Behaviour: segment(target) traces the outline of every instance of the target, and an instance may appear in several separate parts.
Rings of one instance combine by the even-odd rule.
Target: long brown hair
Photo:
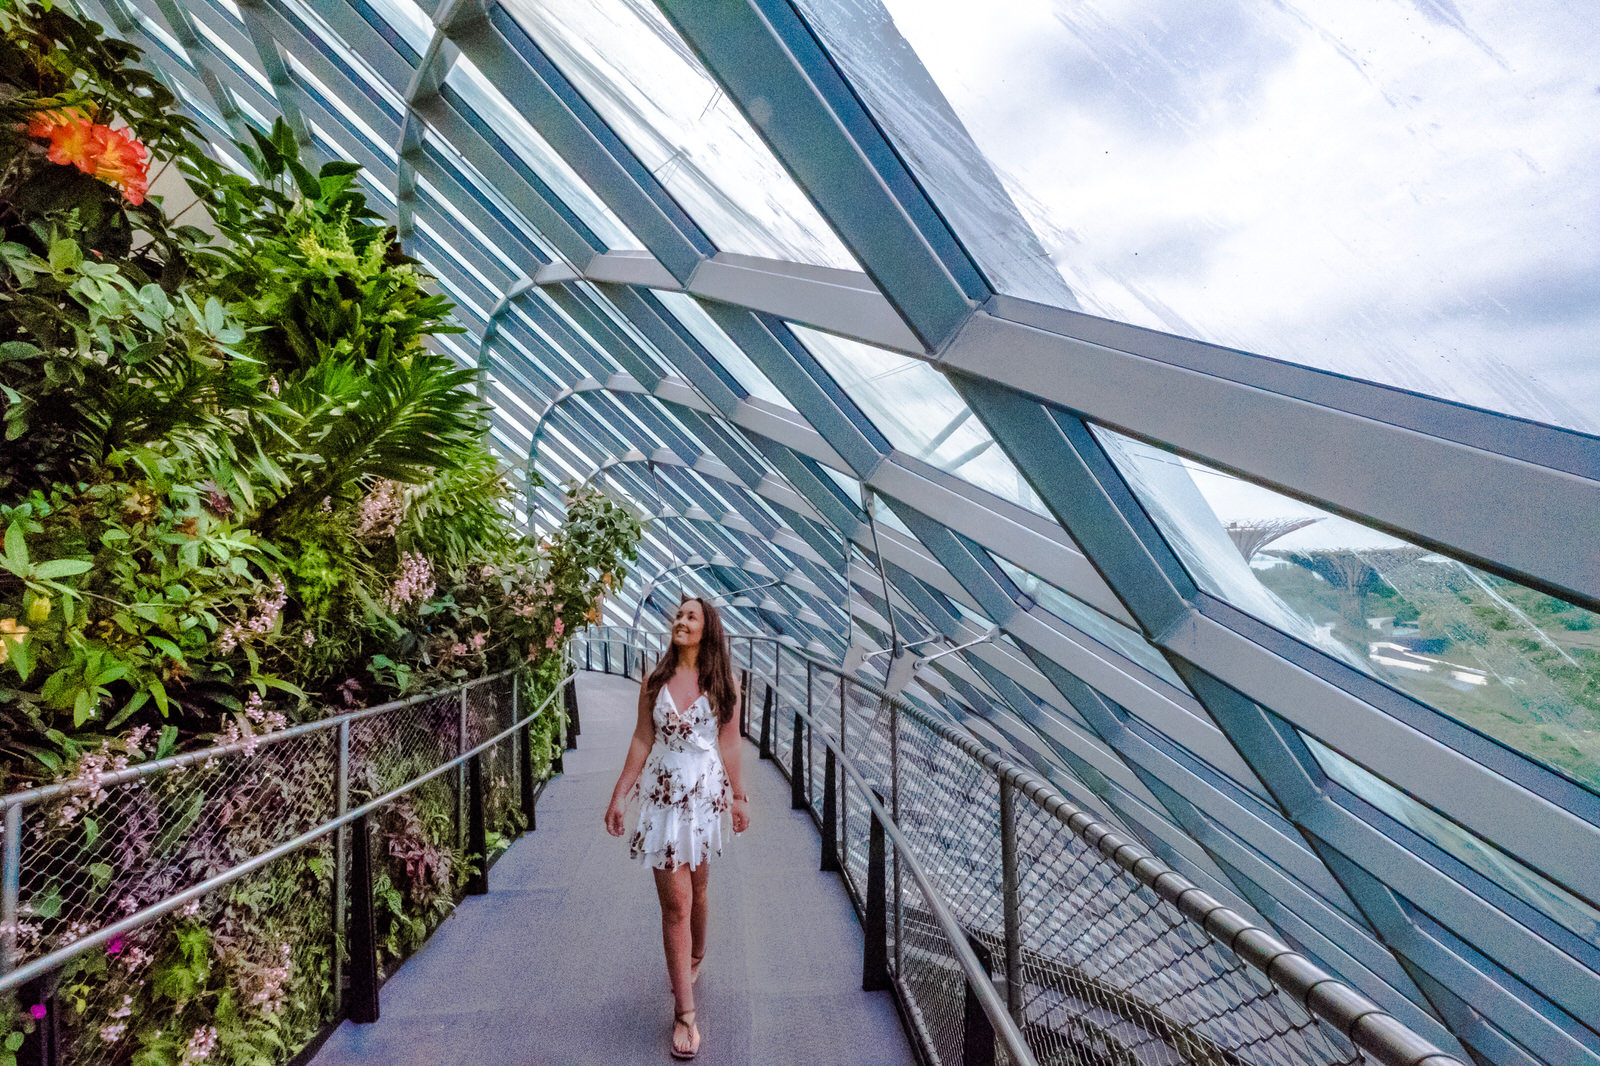
[[[723,724],[731,720],[736,710],[736,689],[732,671],[731,656],[719,612],[711,603],[701,597],[686,597],[679,603],[698,602],[702,608],[703,624],[697,660],[698,686]],[[679,652],[677,644],[669,641],[665,652],[645,682],[646,705],[653,707],[661,689],[678,668]]]

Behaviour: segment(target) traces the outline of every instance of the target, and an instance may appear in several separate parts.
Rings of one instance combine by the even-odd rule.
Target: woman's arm
[[[732,807],[733,827],[736,832],[744,832],[749,826],[748,801],[742,782],[741,755],[744,740],[740,735],[737,711],[728,721],[721,724],[718,737],[719,751],[732,793]],[[740,697],[736,681],[734,704],[738,708]]]
[[[604,817],[606,829],[612,836],[620,836],[625,832],[624,819],[625,798],[640,777],[646,760],[654,742],[654,727],[652,709],[646,702],[645,688],[641,686],[636,726],[632,736],[623,767]]]

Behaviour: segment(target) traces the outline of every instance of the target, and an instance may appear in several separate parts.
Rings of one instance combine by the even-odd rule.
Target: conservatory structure
[[[229,167],[244,168],[235,143],[283,117],[309,159],[359,161],[366,193],[450,300],[463,331],[437,343],[476,376],[492,415],[492,448],[521,488],[519,522],[554,527],[573,482],[604,487],[646,522],[640,560],[575,653],[635,673],[682,594],[717,597],[744,664],[777,689],[780,762],[800,746],[783,708],[831,668],[1052,790],[1096,825],[1379,1009],[1404,1037],[1385,1061],[1600,1065],[1600,379],[1596,364],[1600,35],[1565,4],[1135,5],[897,0],[75,0],[74,6],[140,48]],[[1258,1056],[1166,1037],[1161,1055],[1109,1050],[1104,1032],[1051,1062],[1380,1061],[1362,1042]],[[1314,987],[1263,976],[1321,1017]]]

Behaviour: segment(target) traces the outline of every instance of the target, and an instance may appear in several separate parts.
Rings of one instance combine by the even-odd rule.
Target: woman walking
[[[724,815],[731,815],[733,832],[742,832],[748,827],[748,802],[742,784],[739,760],[741,742],[735,717],[738,695],[728,647],[717,609],[700,598],[683,599],[673,620],[671,644],[641,688],[637,722],[628,753],[605,815],[605,827],[614,837],[623,835],[626,800],[637,785],[643,802],[630,845],[630,855],[652,867],[662,912],[663,943],[675,1006],[671,1053],[677,1059],[693,1059],[700,1048],[693,989],[705,951],[709,860],[722,852]]]

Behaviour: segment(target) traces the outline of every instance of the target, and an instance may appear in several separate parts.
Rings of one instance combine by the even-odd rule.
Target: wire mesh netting
[[[339,814],[342,737],[349,808],[358,806],[414,781],[517,723],[521,678],[504,675],[428,698],[237,743],[179,764],[142,767],[92,763],[66,788],[32,801],[15,800],[19,851],[12,965],[24,966],[321,827]],[[28,996],[54,1004],[63,1030],[63,1062],[92,1065],[128,1061],[136,1035],[140,1054],[166,1047],[169,1061],[192,1061],[217,1032],[207,1019],[243,1004],[254,1009],[264,1062],[299,1047],[334,1016],[344,938],[337,928],[338,886],[351,884],[347,849],[353,826],[339,829],[72,958],[27,989]],[[466,774],[448,769],[370,815],[380,967],[387,971],[413,952],[459,899],[476,857],[466,855]],[[478,756],[490,857],[526,824],[521,804],[525,730],[519,730]],[[161,1034],[129,1031],[153,1018],[163,1019]],[[522,718],[539,705],[520,699]]]
[[[1344,1036],[1316,1019],[1157,895],[1106,858],[1021,790],[1014,790],[1018,983],[1006,998],[1038,1063],[1078,1066],[1304,1066],[1367,1061]],[[785,774],[791,769],[795,706],[806,710],[810,723],[799,743],[820,749],[816,729],[832,737],[890,810],[920,865],[1004,993],[1007,968],[1005,881],[999,776],[953,739],[952,729],[853,681],[811,666],[810,698],[791,699],[781,681],[773,718],[774,757]],[[962,1063],[969,1005],[967,982],[953,947],[913,877],[897,868],[891,845],[886,873],[889,952],[906,1015],[933,1063]],[[836,778],[842,864],[848,890],[863,910],[867,891],[871,814],[860,788],[840,771]],[[810,811],[821,822],[826,792],[818,755],[802,762]],[[804,679],[808,667],[801,657],[786,654],[776,668]],[[772,665],[754,686],[759,698],[770,684]]]

